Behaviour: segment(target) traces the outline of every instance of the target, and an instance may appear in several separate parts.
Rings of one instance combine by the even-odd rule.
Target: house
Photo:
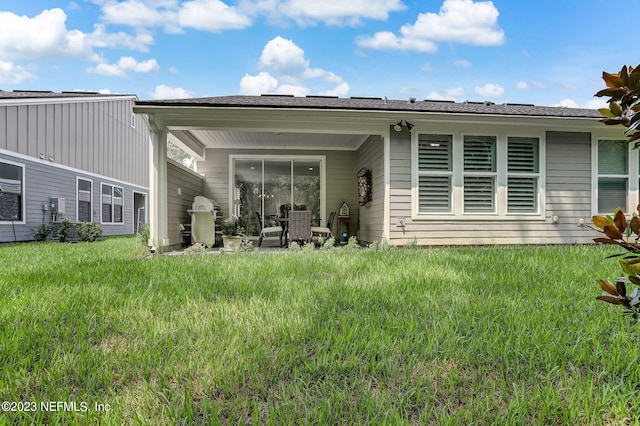
[[[49,224],[67,218],[74,222],[96,222],[101,225],[104,235],[133,234],[140,222],[145,222],[149,182],[149,133],[145,117],[132,113],[137,96],[76,92],[0,91],[0,242],[28,241],[34,239],[32,229],[44,222]]]
[[[587,226],[595,213],[612,213],[618,206],[632,212],[639,201],[639,152],[628,148],[621,127],[603,125],[596,110],[485,102],[408,101],[377,98],[265,95],[135,102],[134,112],[147,115],[152,130],[151,225],[152,240],[159,248],[181,243],[179,224],[189,220],[186,214],[194,192],[216,201],[225,215],[238,214],[250,234],[256,231],[254,210],[267,218],[280,215],[283,209],[302,206],[323,222],[345,202],[349,207],[349,219],[334,223],[334,235],[348,232],[364,243],[385,240],[394,246],[414,242],[420,245],[545,244],[589,243],[597,234]],[[180,145],[197,160],[198,175],[178,175],[166,161],[166,140]],[[188,183],[190,191],[185,200],[183,188]]]

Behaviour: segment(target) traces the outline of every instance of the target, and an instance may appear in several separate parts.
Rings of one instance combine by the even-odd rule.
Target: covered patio
[[[385,204],[385,179],[384,152],[389,150],[390,126],[399,119],[397,113],[374,115],[358,109],[336,110],[325,106],[337,99],[317,97],[298,98],[277,96],[245,97],[230,97],[178,100],[170,101],[139,101],[133,111],[148,116],[151,134],[152,175],[150,185],[150,219],[152,244],[159,250],[184,244],[183,225],[191,220],[187,212],[195,196],[203,196],[214,201],[221,217],[238,216],[246,234],[256,240],[262,227],[274,226],[291,210],[311,210],[313,224],[326,226],[329,214],[338,211],[344,202],[349,206],[349,218],[335,221],[332,231],[336,236],[347,233],[367,242],[380,240],[384,235],[382,210]],[[169,160],[165,157],[167,140],[178,146],[196,159],[197,174]],[[364,167],[372,172],[375,198],[361,207],[358,197],[357,172]],[[263,223],[258,223],[257,212]]]

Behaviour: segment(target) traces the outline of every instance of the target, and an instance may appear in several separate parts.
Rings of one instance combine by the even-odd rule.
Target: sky
[[[618,72],[623,65],[640,65],[640,47],[635,34],[640,7],[638,0],[618,0],[611,4],[597,0],[191,0],[0,0],[0,90],[94,91],[115,94],[136,94],[140,100],[189,98],[234,95],[287,94],[298,96],[318,95],[399,99],[479,101],[594,108],[606,105],[603,99],[592,96],[603,87],[602,72]]]

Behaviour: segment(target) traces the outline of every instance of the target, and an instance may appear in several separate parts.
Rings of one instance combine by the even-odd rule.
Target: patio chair
[[[326,228],[321,226],[315,227],[311,227],[312,236],[320,236],[327,239],[332,237],[333,235],[331,230],[333,225],[334,220],[337,213],[336,211],[330,212]]]
[[[260,247],[265,236],[273,236],[277,235],[279,238],[280,247],[282,247],[282,243],[283,229],[281,226],[275,226],[263,227],[261,216],[259,212],[255,212],[259,228],[259,238],[258,247]]]
[[[311,210],[293,210],[289,212],[288,231],[288,242],[295,241],[310,243],[312,234],[311,231]]]

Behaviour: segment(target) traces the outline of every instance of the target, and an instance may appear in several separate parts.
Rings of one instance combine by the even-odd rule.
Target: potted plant
[[[239,217],[235,214],[224,219],[222,225],[221,229],[223,242],[223,245],[226,251],[234,252],[240,249],[242,242],[243,235],[244,229],[239,223]]]

